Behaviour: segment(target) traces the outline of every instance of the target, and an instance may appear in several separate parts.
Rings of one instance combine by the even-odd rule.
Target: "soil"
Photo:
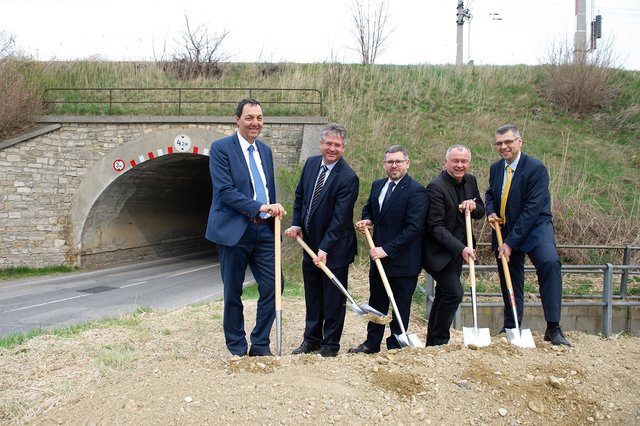
[[[360,424],[529,425],[640,424],[639,392],[640,386],[640,339],[621,335],[609,338],[569,331],[565,333],[574,347],[555,347],[543,341],[539,330],[533,330],[536,349],[524,349],[511,345],[503,336],[493,336],[489,348],[464,347],[462,333],[454,330],[450,344],[440,347],[393,350],[371,355],[347,353],[347,349],[364,341],[367,321],[348,310],[340,354],[332,359],[313,354],[293,356],[288,354],[301,343],[304,324],[304,300],[298,297],[282,299],[283,327],[282,357],[232,357],[225,348],[221,323],[222,303],[217,302],[170,311],[150,312],[124,318],[117,324],[96,328],[71,336],[40,336],[11,349],[0,349],[0,424],[69,425],[318,424]],[[245,300],[246,325],[249,331],[254,323],[256,300]],[[424,343],[425,322],[414,317],[408,331],[417,334]],[[274,328],[272,351],[276,350]]]

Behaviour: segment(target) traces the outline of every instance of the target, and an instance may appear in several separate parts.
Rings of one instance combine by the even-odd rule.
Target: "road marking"
[[[181,272],[171,275],[167,276],[167,278],[171,278],[190,273],[212,268],[217,267],[220,265],[218,264],[213,264],[215,265],[210,265],[203,267],[185,271]]]
[[[142,282],[131,283],[133,284],[126,285],[119,287],[118,288],[118,289],[122,289],[136,286],[147,283],[147,281],[140,281]]]
[[[56,303],[80,298],[85,297],[91,295],[91,294],[87,293],[89,294],[85,294],[67,298],[55,300],[38,304],[26,306],[19,308],[7,311],[4,312],[8,313],[15,312],[33,308],[37,307],[44,306]]]

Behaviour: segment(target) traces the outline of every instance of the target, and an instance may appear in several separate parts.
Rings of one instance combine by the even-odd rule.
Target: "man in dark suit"
[[[359,180],[356,174],[342,157],[347,143],[346,129],[338,124],[330,124],[323,130],[320,143],[321,155],[310,157],[304,165],[296,191],[293,209],[292,225],[284,234],[294,239],[301,235],[304,240],[317,255],[317,261],[323,262],[343,285],[347,287],[349,266],[355,258],[357,246],[353,221],[353,208],[358,196]],[[310,353],[318,351],[324,357],[336,356],[340,348],[340,340],[344,324],[346,298],[340,291],[314,263],[309,255],[305,252],[302,264],[304,282],[306,309],[306,322],[303,342],[292,354]]]
[[[448,343],[450,338],[450,327],[464,293],[460,278],[463,260],[468,263],[470,257],[475,260],[475,250],[470,248],[466,244],[465,210],[469,209],[472,219],[479,219],[484,216],[485,208],[479,193],[476,178],[468,172],[471,165],[471,151],[463,145],[453,145],[447,151],[445,157],[445,169],[428,184],[429,207],[426,220],[423,249],[423,263],[427,272],[432,275],[437,284],[428,323],[426,346],[444,345]]]
[[[238,104],[236,112],[237,133],[213,142],[210,151],[210,171],[213,188],[213,198],[206,230],[206,238],[217,244],[224,288],[224,306],[223,323],[226,345],[232,355],[246,356],[248,346],[244,329],[243,304],[241,298],[246,269],[249,265],[258,284],[259,296],[257,307],[256,324],[250,336],[251,344],[249,356],[271,355],[269,335],[275,318],[275,262],[273,217],[283,217],[287,212],[276,201],[274,170],[271,150],[267,145],[257,139],[263,127],[263,114],[261,104],[253,99],[243,99]]]
[[[519,324],[522,324],[524,301],[524,268],[526,253],[536,269],[545,319],[547,324],[544,340],[549,341],[554,345],[571,345],[564,335],[559,324],[561,315],[562,289],[561,262],[556,248],[552,218],[548,171],[542,162],[521,152],[523,142],[519,129],[514,125],[508,124],[496,129],[495,146],[501,158],[490,166],[489,187],[486,192],[488,219],[501,217],[504,224],[502,229],[503,245],[499,248],[493,232],[493,246],[497,251],[497,259],[504,255],[509,263],[509,269],[515,296]],[[502,292],[505,305],[504,314],[504,328],[514,328],[515,324],[510,301],[504,278],[501,262],[498,262]]]
[[[373,239],[375,246],[370,252],[369,284],[370,288],[369,305],[381,312],[388,312],[390,302],[374,260],[380,259],[394,296],[406,331],[408,327],[412,297],[416,287],[418,275],[421,271],[421,234],[427,207],[427,195],[424,186],[411,178],[407,173],[410,163],[407,150],[401,145],[393,145],[385,151],[383,166],[388,177],[373,182],[370,195],[362,211],[362,219],[356,223],[356,227],[364,234],[364,228],[374,224]],[[370,321],[367,326],[367,339],[357,347],[349,349],[349,353],[379,353],[385,326]],[[398,320],[395,315],[390,325],[391,334],[386,340],[386,349],[396,349],[401,347],[395,336],[402,333]]]

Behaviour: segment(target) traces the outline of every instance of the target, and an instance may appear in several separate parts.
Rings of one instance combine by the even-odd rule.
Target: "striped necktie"
[[[317,180],[314,190],[311,202],[306,219],[305,228],[308,236],[309,234],[309,229],[310,215],[314,210],[321,191],[323,187],[325,179],[326,173],[328,169],[327,165],[322,165],[322,170]]]

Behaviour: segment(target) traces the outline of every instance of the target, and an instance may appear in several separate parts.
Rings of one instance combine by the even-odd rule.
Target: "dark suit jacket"
[[[298,184],[293,209],[292,225],[301,227],[303,231],[303,238],[315,252],[320,249],[327,253],[327,267],[332,268],[344,267],[353,262],[357,251],[355,228],[353,222],[353,209],[358,196],[359,186],[359,178],[343,158],[340,158],[331,171],[319,195],[314,211],[308,212],[314,190],[315,183],[322,161],[321,155],[308,158],[302,170]],[[306,215],[310,214],[310,231],[308,236],[305,229]],[[305,259],[310,259],[305,252]]]
[[[205,237],[212,242],[228,246],[235,246],[247,228],[248,223],[247,218],[253,218],[257,216],[262,203],[253,199],[254,191],[251,180],[251,176],[237,134],[232,135],[213,142],[210,149],[210,170],[213,188],[213,197],[212,204],[209,214]],[[267,182],[270,203],[276,203],[275,181],[271,148],[257,139],[254,143],[259,153]]]
[[[429,197],[429,207],[426,220],[423,249],[423,264],[426,270],[437,272],[441,270],[451,261],[460,257],[466,244],[466,234],[465,215],[458,210],[459,201],[456,190],[446,170],[444,170],[428,184],[427,189]],[[472,219],[481,219],[485,213],[485,208],[477,186],[476,178],[470,174],[466,174],[463,183],[464,199],[475,199],[476,208],[471,214]]]
[[[513,249],[528,252],[543,242],[554,241],[549,185],[549,176],[546,168],[542,162],[521,152],[519,161],[511,182],[511,186],[506,207],[506,225],[502,230],[504,242]],[[502,159],[490,165],[489,187],[486,192],[487,214],[495,213],[499,215],[505,163]],[[494,234],[493,239],[493,247],[497,247],[497,243]]]
[[[378,200],[380,193],[389,179],[380,179],[373,182],[369,197],[362,211],[362,219],[370,219],[374,225],[373,238],[375,245],[381,247],[389,256],[381,260],[386,274],[390,277],[397,276],[417,276],[422,268],[421,253],[421,236],[427,208],[427,191],[421,184],[413,180],[407,173],[397,184],[389,199],[384,203],[381,211]]]

